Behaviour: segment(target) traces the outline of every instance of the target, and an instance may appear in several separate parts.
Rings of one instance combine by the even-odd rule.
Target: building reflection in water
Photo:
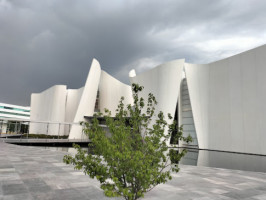
[[[180,160],[179,164],[187,165],[200,166],[219,168],[231,169],[249,171],[262,172],[266,172],[266,156],[244,154],[225,152],[211,151],[205,150],[191,149],[187,149],[187,154]],[[74,155],[78,152],[72,147],[43,147],[41,148],[49,149],[53,151],[64,151],[73,155]],[[88,151],[88,153],[93,153],[88,147],[84,147],[83,150]],[[184,149],[180,148],[178,149],[171,149],[177,152]]]
[[[180,164],[187,165],[202,166],[220,168],[231,169],[249,171],[262,172],[266,172],[266,156],[254,155],[244,154],[225,152],[212,151],[204,150],[191,149],[187,149],[187,154],[181,159]]]

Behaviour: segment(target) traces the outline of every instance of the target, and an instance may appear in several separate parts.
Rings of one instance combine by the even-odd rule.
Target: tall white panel
[[[230,97],[229,78],[229,74],[228,61],[224,60],[209,65],[209,106],[209,145],[211,145],[211,149],[215,148],[218,149],[224,148],[229,150],[231,146],[231,136],[230,129],[231,131],[230,108]]]
[[[231,113],[230,117],[231,125],[230,123],[231,129],[230,133],[231,135],[231,146],[230,150],[239,152],[243,151],[245,144],[245,138],[244,134],[243,134],[240,138],[239,133],[244,133],[244,129],[243,118],[243,106],[242,99],[243,101],[242,80],[242,65],[240,65],[240,57],[238,56],[233,56],[235,57],[231,57],[228,61],[229,73],[230,95],[230,109]]]
[[[84,87],[83,87],[79,89],[68,89],[67,92],[66,107],[65,118],[65,122],[71,123],[73,122],[79,105],[82,93],[83,93]],[[71,129],[71,125],[65,125],[65,135],[69,135]]]
[[[258,144],[260,147],[261,151],[265,153],[266,155],[266,144],[265,146],[266,138],[266,132],[265,134],[266,128],[266,69],[265,65],[266,61],[266,45],[256,49],[255,62],[256,69],[257,73],[256,79],[257,89],[257,100],[258,108],[257,106],[258,111],[258,115],[256,117],[258,125],[259,135],[259,140]]]
[[[126,105],[131,104],[133,103],[131,86],[125,84],[119,81],[104,71],[102,71],[101,74],[100,82],[99,87],[99,107],[101,112],[104,112],[105,107],[106,108],[110,110],[113,116],[115,115],[117,107],[122,96],[126,99],[124,99],[124,104]]]
[[[65,85],[56,85],[46,90],[41,93],[36,94],[32,94],[31,99],[31,115],[30,120],[33,121],[38,121],[55,122],[59,123],[65,121],[65,109],[66,93],[67,93]],[[34,123],[30,123],[30,133],[35,134],[41,134],[58,135],[64,135],[64,129],[63,127],[59,129],[59,126],[51,123],[47,127],[47,124]]]
[[[239,55],[241,68],[242,88],[241,87],[242,93],[242,101],[243,119],[244,135],[241,137],[244,137],[244,151],[255,152],[261,152],[259,143],[260,143],[258,116],[260,112],[258,102],[258,98],[264,94],[257,95],[257,78],[258,74],[257,67],[255,64],[256,56],[256,49],[243,53]],[[263,82],[266,84],[266,81]],[[265,152],[266,155],[266,151]]]
[[[185,63],[185,70],[188,88],[194,121],[196,133],[197,134],[198,144],[199,148],[205,148],[208,146],[209,142],[209,130],[208,132],[209,124],[209,115],[208,111],[209,101],[209,66],[207,65],[196,65]]]
[[[130,79],[131,83],[137,83],[142,86],[144,86],[144,89],[140,96],[147,100],[149,92],[150,93],[154,94],[158,102],[156,109],[157,112],[162,111],[164,113],[168,123],[172,123],[173,120],[167,120],[167,112],[174,116],[177,104],[180,89],[180,85],[182,78],[182,74],[184,65],[184,61],[182,58],[181,60],[177,60],[160,65],[148,71],[135,76],[134,75],[134,71],[129,72],[131,76]]]
[[[82,121],[84,121],[84,116],[93,116],[94,112],[95,105],[98,88],[101,74],[101,68],[99,62],[95,59],[93,59],[89,73],[84,87],[76,114],[74,120],[74,122],[78,123]],[[78,139],[82,137],[82,127],[80,126],[72,126],[69,136],[69,139]]]
[[[83,93],[84,87],[83,87],[79,89],[68,89],[67,92],[66,109],[66,113],[65,122],[69,122],[71,123],[73,122],[79,105],[81,97]]]

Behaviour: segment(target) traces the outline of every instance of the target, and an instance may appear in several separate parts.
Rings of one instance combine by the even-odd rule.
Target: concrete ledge
[[[36,146],[67,146],[71,147],[74,143],[79,145],[82,146],[89,146],[87,145],[91,142],[90,141],[89,139],[11,139],[7,138],[9,139],[2,139],[2,141],[6,143],[23,145]]]

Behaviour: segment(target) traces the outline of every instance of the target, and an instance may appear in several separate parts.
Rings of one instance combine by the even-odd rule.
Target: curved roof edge
[[[102,71],[100,72],[105,74],[114,80],[118,82],[123,85],[127,86],[131,86],[129,85],[124,83],[114,77],[105,71],[104,70],[100,70]]]
[[[65,89],[67,89],[67,85],[60,84],[58,85],[54,85],[40,92],[36,93],[31,93],[31,95],[35,94],[33,95],[37,94],[41,94],[51,89],[51,88],[60,87],[65,87]]]
[[[131,78],[137,76],[141,74],[146,74],[151,72],[159,68],[166,67],[164,66],[171,64],[169,65],[176,63],[174,62],[178,63],[182,62],[185,63],[185,59],[175,59],[177,60],[168,61],[170,62],[163,63],[152,68],[138,74],[137,75],[134,69],[132,69],[129,73],[129,77]]]
[[[186,63],[186,64],[201,65],[207,65],[216,63],[222,61],[229,59],[233,57],[242,55],[247,53],[256,49],[263,48],[265,48],[266,46],[266,44],[265,44],[263,45],[262,45],[248,49],[249,50],[245,50],[240,52],[224,58],[222,58],[218,60],[213,61],[206,63],[199,63],[201,64],[195,63]]]
[[[92,59],[91,68],[97,68],[101,70],[101,67],[99,61],[95,58]],[[90,68],[90,70],[91,70],[91,69]]]

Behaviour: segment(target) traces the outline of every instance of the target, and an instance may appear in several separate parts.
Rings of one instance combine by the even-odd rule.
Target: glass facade
[[[23,116],[30,117],[30,114],[14,113],[12,112],[0,111],[0,115],[2,113],[3,114],[14,115],[19,116]]]
[[[26,107],[8,104],[0,103],[0,134],[12,134],[17,133],[15,134],[21,133],[19,134],[25,133],[28,129],[28,124],[27,124],[30,119],[30,107]]]
[[[5,106],[0,106],[0,109],[5,109],[17,111],[26,112],[30,112],[30,110],[28,109],[29,110],[17,108]]]

